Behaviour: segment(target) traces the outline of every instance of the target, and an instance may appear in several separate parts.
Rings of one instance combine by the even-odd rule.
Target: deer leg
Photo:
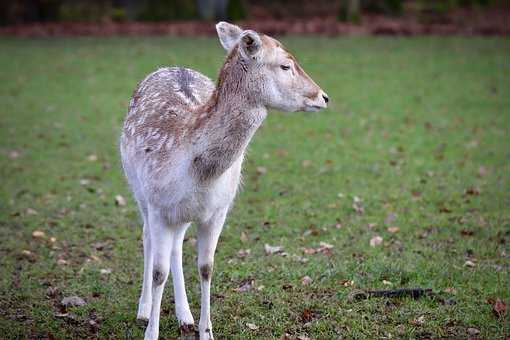
[[[159,208],[149,207],[148,214],[151,244],[152,260],[152,301],[151,312],[148,325],[145,334],[145,340],[154,340],[158,338],[159,332],[160,308],[164,287],[169,274],[170,265],[169,260],[171,255],[175,230],[167,224],[167,220]]]
[[[175,309],[181,333],[188,333],[192,332],[194,335],[194,319],[191,313],[186,293],[185,286],[182,263],[182,249],[184,236],[190,224],[189,223],[181,226],[176,232],[173,241],[170,263],[174,289]]]
[[[201,289],[201,310],[199,326],[199,330],[200,340],[206,340],[213,339],[212,326],[210,316],[210,292],[212,273],[213,269],[214,255],[219,237],[227,214],[227,209],[215,213],[212,218],[199,224],[197,237],[198,257],[198,264]]]
[[[144,320],[149,320],[150,315],[151,311],[152,301],[152,296],[151,292],[152,288],[152,260],[151,243],[150,232],[148,224],[145,217],[144,219],[143,234],[143,245],[144,265],[143,280],[141,296],[140,297],[137,315],[137,319]]]

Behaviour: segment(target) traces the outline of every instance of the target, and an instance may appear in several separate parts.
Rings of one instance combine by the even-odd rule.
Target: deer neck
[[[194,171],[200,179],[205,180],[219,176],[233,165],[243,154],[255,132],[260,126],[267,115],[267,111],[260,101],[260,96],[254,90],[247,71],[247,67],[240,56],[234,50],[229,56],[220,72],[217,88],[206,106],[204,120],[201,126],[197,143],[198,150],[193,160]]]

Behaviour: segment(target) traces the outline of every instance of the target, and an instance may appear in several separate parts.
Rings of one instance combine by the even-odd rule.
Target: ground
[[[217,338],[278,338],[287,333],[289,338],[427,338],[450,337],[509,338],[510,321],[503,307],[510,302],[510,152],[510,67],[510,40],[506,38],[425,37],[403,38],[288,38],[282,39],[304,68],[331,97],[331,108],[319,113],[271,113],[251,144],[245,164],[243,188],[226,223],[217,251],[213,281],[212,318]],[[0,71],[0,178],[0,331],[4,338],[141,338],[145,327],[135,320],[142,275],[141,230],[138,213],[120,169],[117,143],[131,91],[145,75],[161,65],[187,65],[215,78],[224,56],[218,41],[212,38],[145,38],[1,39]],[[402,287],[432,288],[435,294],[420,298],[375,298],[350,302],[349,294],[358,289],[391,289]],[[186,240],[184,259],[188,294],[194,315],[198,320],[199,294],[193,227]],[[171,290],[167,287],[162,305],[161,338],[173,338],[178,335]],[[87,304],[64,307],[61,299],[77,295]],[[266,254],[265,245],[283,247],[283,253]]]

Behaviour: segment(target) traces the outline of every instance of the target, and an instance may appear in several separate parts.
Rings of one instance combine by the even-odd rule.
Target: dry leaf
[[[252,323],[246,323],[246,326],[251,330],[258,330],[259,328],[258,326]]]
[[[240,258],[244,258],[248,256],[249,254],[250,256],[251,250],[249,249],[242,249],[237,252],[237,256]]]
[[[126,201],[124,197],[120,195],[116,195],[115,198],[115,204],[118,206],[124,206],[126,205]]]
[[[494,314],[498,317],[501,318],[505,316],[507,311],[507,306],[505,302],[499,298],[498,299],[497,297],[492,306]]]
[[[312,161],[310,160],[303,160],[302,163],[302,165],[304,168],[309,167],[312,163]]]
[[[266,255],[270,255],[278,253],[282,253],[283,251],[283,247],[281,246],[271,246],[267,244],[266,243],[264,247]]]
[[[87,160],[90,161],[97,161],[98,159],[97,155],[95,154],[89,154],[91,155],[87,156]]]
[[[447,287],[449,288],[445,288],[443,291],[446,293],[455,295],[457,292],[457,290],[456,289],[452,287]]]
[[[260,166],[256,168],[256,170],[257,174],[262,175],[266,174],[267,173],[267,169],[264,167]]]
[[[301,280],[302,285],[306,286],[311,284],[313,280],[312,279],[312,278],[308,276],[304,276]]]
[[[244,232],[241,232],[240,238],[241,242],[245,243],[248,242],[248,238],[247,234],[243,231]]]
[[[39,230],[35,230],[34,232],[33,230],[32,236],[37,239],[43,238],[45,237],[45,233],[44,232]]]
[[[254,281],[252,278],[248,278],[248,279],[243,280],[240,282],[239,287],[234,289],[235,292],[246,292],[250,291],[253,287]]]
[[[388,226],[387,231],[391,233],[395,233],[399,231],[400,230],[399,227],[389,227]]]
[[[15,159],[19,157],[20,156],[20,152],[16,150],[12,150],[9,152],[9,156],[11,159]]]
[[[472,336],[478,335],[480,332],[481,331],[475,328],[471,327],[467,329],[467,333]]]
[[[81,306],[86,304],[86,303],[81,297],[75,296],[70,296],[62,299],[61,304],[64,306]]]
[[[25,212],[28,215],[37,215],[38,213],[35,209],[29,208],[27,208]]]
[[[374,236],[370,241],[370,246],[375,247],[381,244],[382,244],[383,240],[383,238],[381,236],[377,235],[378,236]]]
[[[104,269],[101,269],[100,272],[101,274],[106,275],[111,273],[112,271],[112,269],[108,268]]]
[[[425,318],[423,315],[411,321],[412,324],[416,326],[420,326],[424,324],[425,322]]]
[[[467,260],[466,262],[465,260],[464,266],[469,267],[475,267],[476,265],[475,263],[469,260]]]
[[[385,285],[392,285],[392,282],[385,280],[384,280],[381,282]]]

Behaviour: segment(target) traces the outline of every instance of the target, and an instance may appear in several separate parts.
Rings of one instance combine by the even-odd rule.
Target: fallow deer
[[[123,168],[143,219],[143,241],[144,265],[143,282],[137,317],[148,321],[144,339],[158,339],[160,308],[164,286],[171,271],[173,280],[175,309],[181,332],[192,331],[195,323],[187,300],[182,264],[182,246],[185,233],[192,222],[197,222],[198,265],[201,290],[201,309],[198,329],[200,339],[213,339],[210,311],[210,291],[214,255],[220,233],[240,182],[242,161],[249,141],[266,117],[268,108],[286,111],[316,111],[327,106],[328,96],[301,68],[295,58],[274,38],[221,21],[216,26],[219,39],[228,56],[220,71],[217,86],[208,78],[197,71],[180,67],[161,68],[147,76],[136,88],[131,98],[121,137],[120,148]]]

